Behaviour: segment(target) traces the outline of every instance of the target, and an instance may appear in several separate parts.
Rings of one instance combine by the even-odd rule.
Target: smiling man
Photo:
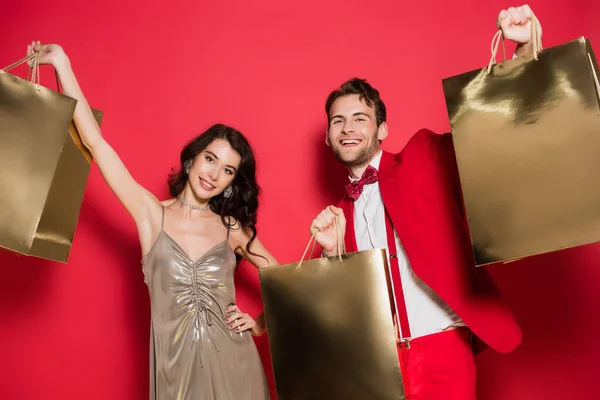
[[[486,269],[476,269],[467,227],[451,133],[439,135],[425,129],[416,133],[401,152],[394,154],[380,150],[380,144],[388,135],[385,106],[377,90],[364,80],[356,78],[346,82],[330,94],[326,102],[328,121],[327,144],[350,172],[347,196],[335,207],[330,205],[316,217],[311,226],[311,232],[317,231],[316,238],[326,256],[336,255],[336,216],[344,235],[347,252],[384,248],[388,249],[390,272],[393,285],[392,298],[398,335],[398,352],[407,398],[414,400],[454,399],[467,400],[475,399],[475,372],[474,347],[487,346],[504,353],[511,351],[521,343],[521,331],[511,312],[501,300],[498,291]],[[497,22],[506,38],[517,42],[517,57],[532,51],[530,20],[532,13],[528,6],[500,11]]]

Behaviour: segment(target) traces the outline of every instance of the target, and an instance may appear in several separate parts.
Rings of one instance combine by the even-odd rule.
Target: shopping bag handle
[[[27,79],[36,84],[36,91],[40,92],[40,87],[39,58],[45,51],[47,45],[43,45],[41,49],[3,68],[2,71],[7,72],[29,61],[32,61],[28,71]],[[57,91],[62,93],[60,82],[58,75],[55,70],[56,81],[57,85]]]
[[[337,254],[339,261],[342,261],[342,250],[345,254],[344,238],[341,234],[341,228],[339,222],[339,217],[335,215],[334,219],[336,227]],[[309,255],[309,260],[312,256],[316,243],[316,236],[319,230],[313,229],[311,237],[298,265],[297,264],[297,269],[299,269],[304,261],[308,250],[312,242],[312,248]]]
[[[531,34],[534,58],[537,61],[539,52],[543,49],[542,45],[540,31],[541,33],[541,27],[539,21],[535,15],[532,10],[530,18],[531,24]],[[504,61],[506,61],[505,39],[501,29],[499,28],[492,40],[491,45],[491,58],[488,65],[487,70],[487,74],[489,74],[493,65],[497,63],[496,59],[498,50],[500,43],[502,43],[502,48],[504,57]]]
[[[2,70],[6,72],[17,67],[18,66],[39,56],[36,51],[33,53],[3,68]]]

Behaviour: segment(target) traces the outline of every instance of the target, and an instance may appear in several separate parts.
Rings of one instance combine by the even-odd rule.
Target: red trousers
[[[459,328],[412,339],[408,349],[406,344],[398,345],[399,362],[403,363],[405,393],[407,400],[475,400],[475,384],[476,372],[472,342],[472,335],[470,330],[466,328]]]

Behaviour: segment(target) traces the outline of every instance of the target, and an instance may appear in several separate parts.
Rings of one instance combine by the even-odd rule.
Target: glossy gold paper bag
[[[390,284],[386,254],[382,248],[260,269],[259,273],[266,321],[278,398],[284,400],[326,399],[331,400],[400,400],[405,399],[396,345],[396,341],[388,288]]]
[[[72,119],[76,100],[40,85],[36,53],[0,71],[0,247],[22,254],[63,262],[67,262],[91,163],[91,156],[83,146]],[[29,60],[33,62],[31,70],[31,80],[22,79],[6,71]],[[102,112],[94,110],[97,121],[101,122]]]
[[[492,60],[487,67],[442,80],[451,124],[457,163],[476,261],[478,265],[507,261],[600,241],[600,121],[598,67],[589,41],[584,38],[542,50],[540,38],[534,35],[534,54],[495,64]]]

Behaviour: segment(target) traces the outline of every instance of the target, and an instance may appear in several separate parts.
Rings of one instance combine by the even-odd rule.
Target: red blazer
[[[504,353],[510,352],[519,345],[522,339],[521,331],[510,310],[502,301],[496,286],[484,266],[476,269],[464,208],[451,134],[438,135],[428,130],[420,130],[410,140],[402,151],[396,155],[383,151],[379,171],[379,180],[381,195],[415,274],[427,284],[456,312],[475,335],[494,350]],[[347,232],[345,239],[347,252],[358,251],[354,230],[353,202],[346,196],[337,206],[343,208],[347,221]]]

